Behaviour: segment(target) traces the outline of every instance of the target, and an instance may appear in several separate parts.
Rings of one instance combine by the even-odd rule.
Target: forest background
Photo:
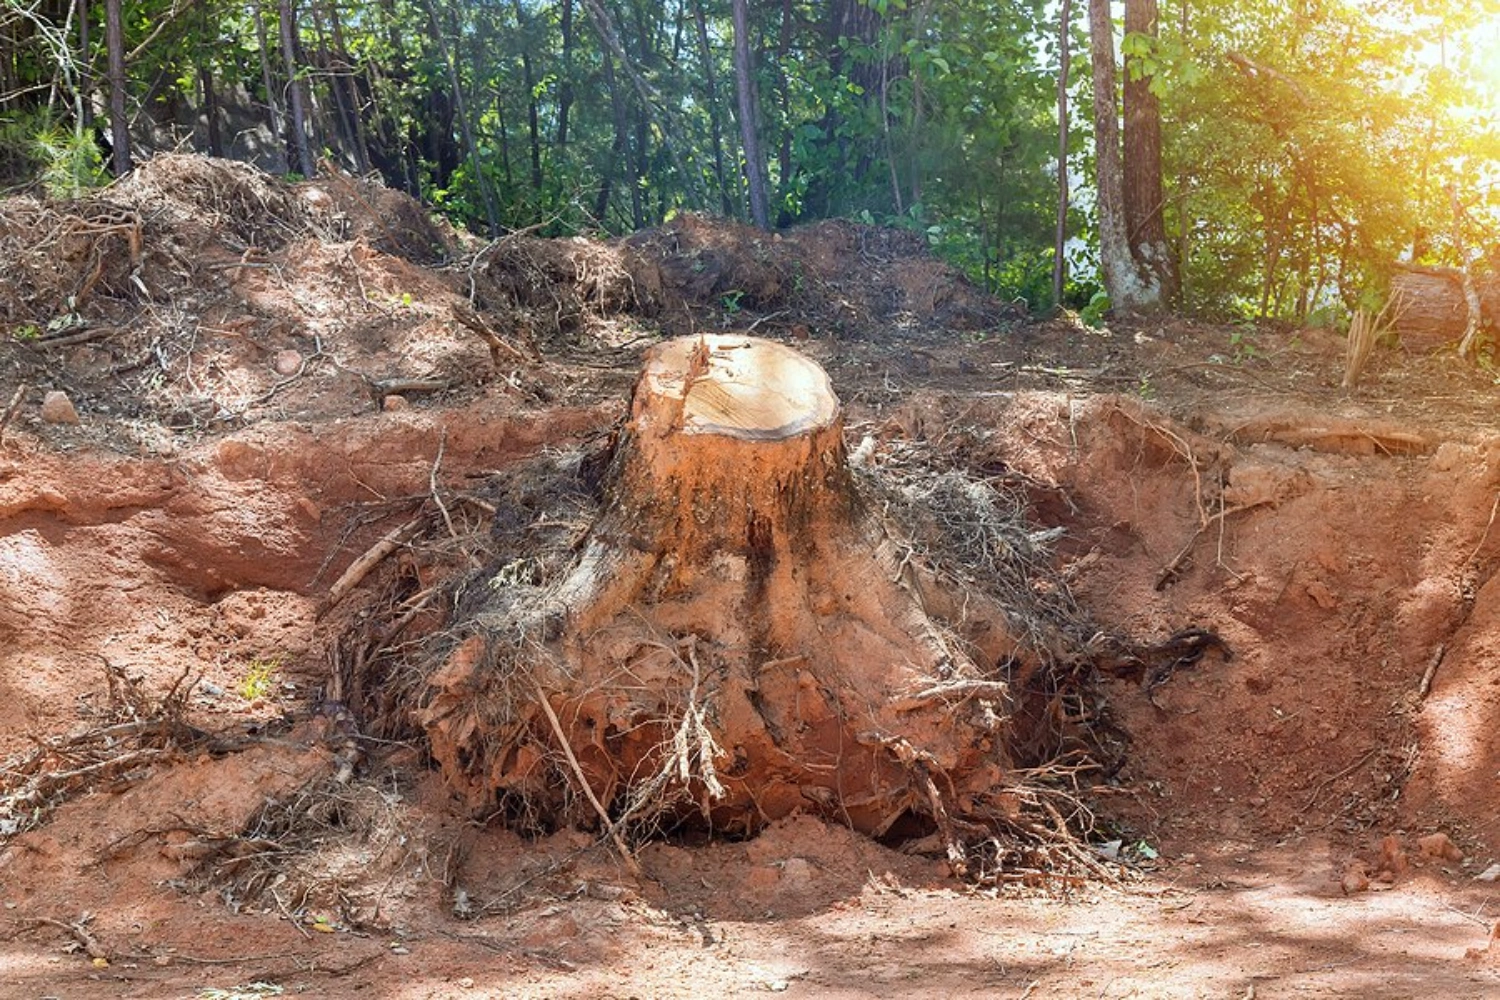
[[[1339,324],[1360,309],[1379,309],[1398,267],[1474,275],[1500,272],[1500,0],[1179,0],[1057,0],[312,0],[3,0],[0,4],[0,187],[67,197],[104,183],[153,151],[189,149],[247,161],[292,178],[333,170],[376,175],[478,233],[617,234],[658,225],[687,210],[742,218],[769,229],[834,216],[911,229],[988,290],[1042,310],[1060,301],[1095,317],[1106,307],[1174,310],[1215,319]]]

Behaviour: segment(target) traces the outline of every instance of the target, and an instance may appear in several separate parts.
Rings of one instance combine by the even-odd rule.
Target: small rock
[[[1465,952],[1465,959],[1472,961],[1493,961],[1494,955],[1494,945],[1497,939],[1500,939],[1500,923],[1496,923],[1491,929],[1484,946],[1467,948]]]
[[[396,411],[409,409],[410,405],[409,401],[405,396],[398,394],[389,394],[384,397],[382,403],[382,409],[386,411]]]
[[[1486,868],[1484,871],[1474,877],[1474,880],[1489,883],[1493,883],[1500,880],[1500,863],[1495,863]]]
[[[288,376],[296,374],[301,368],[303,364],[303,357],[300,352],[290,349],[284,349],[276,353],[273,359],[273,369],[282,376]]]
[[[1364,863],[1359,861],[1354,861],[1349,864],[1344,873],[1341,882],[1341,887],[1344,894],[1349,895],[1367,891],[1371,885]]]
[[[1462,861],[1464,857],[1463,851],[1444,833],[1438,832],[1418,838],[1417,843],[1421,852],[1425,857],[1457,863]]]
[[[1394,835],[1387,835],[1381,841],[1379,862],[1376,878],[1382,881],[1394,882],[1405,875],[1408,870],[1407,856],[1398,837]]]
[[[462,977],[456,981],[456,985],[464,989],[468,989],[474,987],[474,980],[470,977]]]
[[[40,414],[43,421],[52,424],[69,424],[76,425],[80,423],[80,418],[72,402],[65,392],[54,390],[46,393],[41,408]]]
[[[1305,592],[1319,607],[1325,610],[1336,608],[1339,602],[1337,597],[1327,585],[1320,581],[1313,581],[1305,586]]]

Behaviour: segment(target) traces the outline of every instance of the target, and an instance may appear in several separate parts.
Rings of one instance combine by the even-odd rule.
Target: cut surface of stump
[[[642,828],[691,824],[743,834],[796,811],[813,811],[873,835],[950,833],[953,821],[981,822],[1011,814],[1004,743],[1006,689],[996,673],[998,658],[1015,652],[1002,618],[940,622],[926,612],[913,554],[863,501],[847,462],[840,404],[820,366],[788,347],[751,337],[719,335],[670,340],[649,352],[607,475],[604,504],[569,575],[531,601],[503,601],[475,616],[432,676],[421,717],[447,781],[480,809],[500,804],[543,824],[608,822]]]

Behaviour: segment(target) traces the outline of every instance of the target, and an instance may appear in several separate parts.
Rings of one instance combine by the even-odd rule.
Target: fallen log
[[[1459,268],[1430,267],[1404,264],[1399,267],[1391,282],[1391,298],[1400,302],[1392,328],[1408,350],[1431,351],[1463,343],[1470,348],[1475,337],[1487,328],[1492,332],[1500,319],[1500,275],[1493,273],[1473,275]]]

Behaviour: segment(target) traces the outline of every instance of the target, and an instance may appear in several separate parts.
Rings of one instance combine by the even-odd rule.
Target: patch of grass
[[[250,661],[243,676],[235,690],[245,701],[252,702],[265,698],[272,694],[279,685],[280,658],[258,658]]]

